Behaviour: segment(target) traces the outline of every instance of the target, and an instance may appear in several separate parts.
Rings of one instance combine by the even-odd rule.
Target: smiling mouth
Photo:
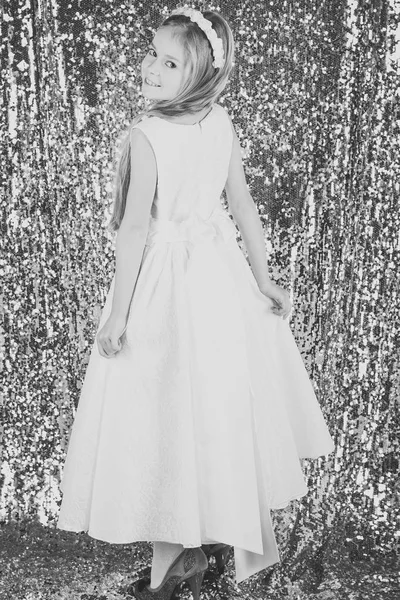
[[[153,87],[160,87],[160,85],[158,85],[152,82],[146,77],[145,79],[145,83]]]

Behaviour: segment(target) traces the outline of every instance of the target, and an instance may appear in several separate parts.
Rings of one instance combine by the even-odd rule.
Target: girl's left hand
[[[119,317],[116,317],[111,314],[97,335],[98,348],[100,355],[106,358],[111,358],[123,348],[120,339],[126,328],[126,320]]]
[[[287,318],[291,310],[292,306],[289,293],[284,289],[279,286],[275,283],[270,280],[263,283],[259,288],[262,293],[268,297],[273,301],[272,312],[278,316],[282,316],[284,320]]]

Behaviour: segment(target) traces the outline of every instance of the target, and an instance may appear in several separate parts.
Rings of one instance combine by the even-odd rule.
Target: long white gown
[[[271,524],[270,510],[287,506],[290,501],[304,496],[308,490],[298,458],[314,458],[331,453],[334,445],[288,322],[271,312],[272,302],[260,292],[253,274],[236,240],[236,227],[220,201],[227,177],[232,145],[232,132],[225,108],[217,104],[200,123],[193,125],[178,124],[158,117],[146,117],[137,125],[149,139],[157,161],[158,181],[143,259],[132,300],[122,350],[112,358],[102,358],[94,341],[70,437],[61,486],[63,494],[57,527],[69,531],[86,531],[91,537],[116,544],[143,541],[167,541],[194,548],[204,543],[223,542],[233,546],[237,582],[281,560]],[[110,314],[114,285],[112,280],[98,326],[99,330]]]

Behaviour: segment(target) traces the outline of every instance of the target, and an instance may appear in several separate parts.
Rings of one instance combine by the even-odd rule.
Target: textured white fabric
[[[217,541],[235,546],[236,582],[280,560],[271,523],[270,509],[280,508],[308,493],[299,458],[314,458],[330,453],[334,446],[288,323],[271,312],[272,302],[260,292],[251,270],[235,238],[236,229],[220,200],[227,176],[232,144],[231,124],[223,107],[216,104],[208,116],[198,125],[176,124],[157,117],[147,117],[137,125],[150,140],[157,160],[158,182],[144,255],[131,305],[122,349],[114,358],[102,358],[94,341],[69,442],[61,486],[63,497],[57,528],[73,531],[87,531],[91,537],[113,543],[162,541],[194,547]],[[114,284],[112,279],[99,324],[100,329],[110,313]]]

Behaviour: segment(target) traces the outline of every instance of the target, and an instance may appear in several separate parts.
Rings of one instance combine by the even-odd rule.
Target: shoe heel
[[[205,570],[198,572],[193,575],[186,580],[192,592],[194,600],[199,600],[200,598],[200,591],[202,584],[205,572]]]
[[[230,549],[229,545],[224,547],[217,550],[213,553],[215,557],[216,561],[216,563],[219,574],[223,574],[225,570],[225,567]]]

